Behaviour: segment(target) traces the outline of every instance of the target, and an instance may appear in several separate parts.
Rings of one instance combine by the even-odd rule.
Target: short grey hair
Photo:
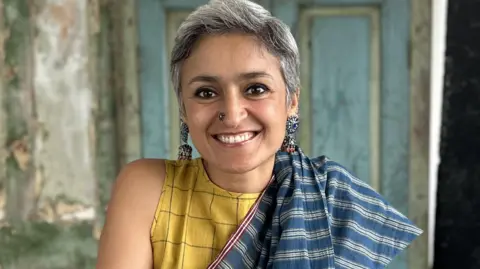
[[[291,95],[296,93],[300,86],[299,71],[299,56],[297,44],[288,26],[281,21],[260,5],[247,0],[211,0],[208,4],[201,6],[189,15],[179,28],[176,36],[171,56],[171,76],[174,89],[176,93],[180,106],[180,110],[183,116],[184,110],[184,106],[181,97],[181,82],[180,84],[181,68],[184,60],[188,58],[195,44],[202,36],[209,35],[218,35],[232,33],[239,33],[250,34],[256,37],[267,50],[279,60],[282,74],[286,85],[287,95],[287,103],[289,104],[291,100]]]

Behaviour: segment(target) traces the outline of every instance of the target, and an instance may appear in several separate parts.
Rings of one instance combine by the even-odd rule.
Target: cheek
[[[200,105],[193,102],[189,103],[190,102],[185,102],[185,110],[186,122],[190,129],[190,133],[194,136],[198,133],[204,133],[210,123],[212,114],[211,109],[206,108],[204,105]]]
[[[286,124],[287,115],[287,111],[285,105],[281,104],[280,106],[276,101],[274,104],[271,102],[260,102],[253,107],[255,111],[257,116],[263,123],[273,134],[278,135],[283,137]]]

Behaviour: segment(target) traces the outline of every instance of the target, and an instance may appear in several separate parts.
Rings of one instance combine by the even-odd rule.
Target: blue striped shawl
[[[274,170],[275,180],[267,187],[253,218],[244,232],[219,264],[218,268],[276,268],[280,269],[291,268],[353,268],[384,268],[391,260],[411,243],[422,231],[404,216],[392,207],[376,192],[366,184],[358,179],[340,165],[323,157],[309,159],[298,147],[296,153],[277,152]]]

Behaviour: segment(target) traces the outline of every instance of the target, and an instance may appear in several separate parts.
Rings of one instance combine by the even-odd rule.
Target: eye
[[[213,90],[206,88],[200,88],[195,92],[195,96],[196,96],[202,99],[208,99],[216,97],[217,95]]]
[[[250,86],[245,91],[247,95],[251,95],[258,96],[264,94],[270,90],[264,85],[260,84],[255,84]]]

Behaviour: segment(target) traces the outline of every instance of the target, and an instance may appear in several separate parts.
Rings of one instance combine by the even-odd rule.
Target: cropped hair
[[[181,84],[180,80],[182,64],[189,56],[196,42],[202,37],[208,35],[219,35],[233,33],[240,33],[254,36],[266,49],[270,53],[276,57],[279,61],[282,75],[286,85],[287,103],[291,102],[291,95],[296,93],[300,86],[299,71],[299,56],[297,44],[288,26],[260,5],[248,0],[212,0],[208,4],[201,6],[191,13],[181,25],[177,32],[171,56],[170,68],[172,83],[179,102],[182,115],[184,112],[184,106],[181,97]]]

